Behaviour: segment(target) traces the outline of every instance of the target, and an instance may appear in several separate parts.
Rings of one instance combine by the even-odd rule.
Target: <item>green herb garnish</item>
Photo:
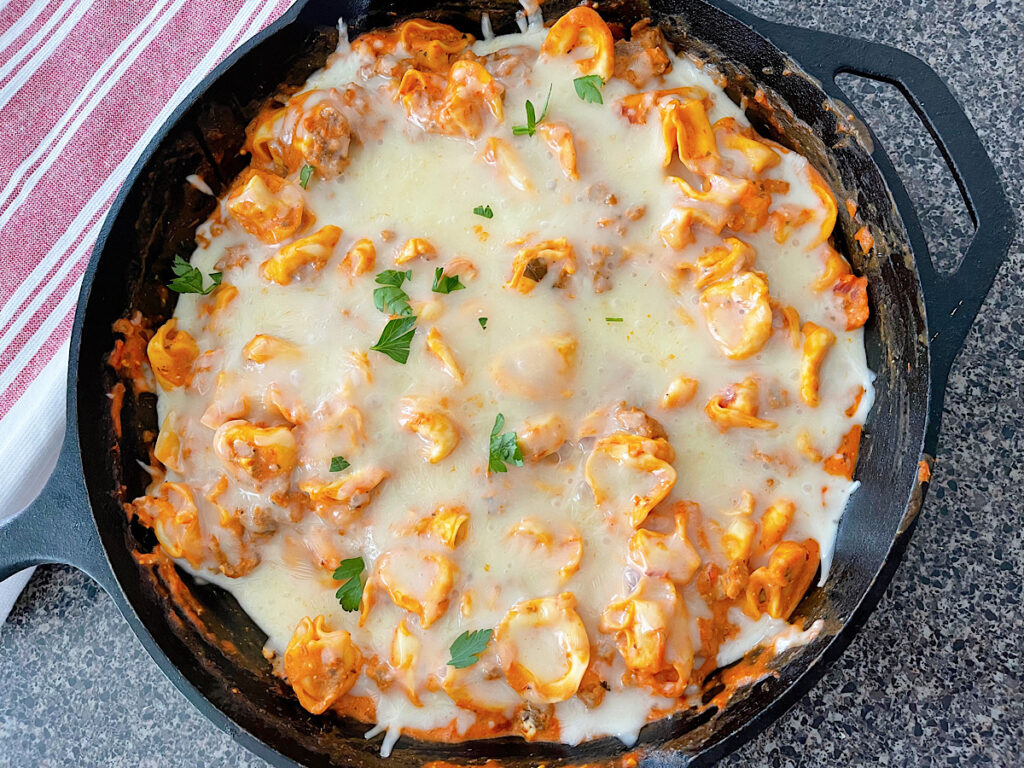
[[[478,321],[482,329],[486,329],[488,320],[488,318],[484,317],[480,318],[478,318]]]
[[[484,206],[478,206],[473,209],[473,213],[482,217],[489,219],[493,218],[494,214],[490,205]]]
[[[600,88],[603,86],[604,82],[599,75],[594,74],[575,78],[574,83],[575,90],[578,96],[582,101],[592,103],[603,104],[603,100]]]
[[[188,293],[207,295],[220,285],[222,280],[222,272],[215,272],[208,275],[213,283],[204,290],[203,285],[203,273],[197,268],[192,266],[180,256],[176,255],[171,268],[176,277],[168,284],[169,288],[181,294]]]
[[[376,276],[375,282],[383,287],[375,289],[373,295],[376,308],[381,312],[402,317],[413,315],[412,310],[409,304],[409,297],[401,287],[405,280],[411,280],[412,271],[385,270]]]
[[[623,318],[621,317],[605,317],[606,322],[623,322]]]
[[[465,631],[450,646],[451,657],[447,665],[458,669],[462,669],[471,666],[476,663],[494,634],[492,629]]]
[[[305,190],[314,170],[313,166],[306,164],[308,165],[303,165],[299,175],[299,185]]]
[[[361,600],[364,584],[361,578],[361,574],[366,567],[362,556],[343,560],[333,573],[333,580],[344,582],[336,592],[336,596],[345,612],[351,612],[357,610]]]
[[[410,344],[415,332],[414,326],[416,321],[416,316],[405,316],[395,319],[389,320],[376,344],[370,347],[371,350],[380,352],[387,355],[400,364],[405,364],[408,359]]]
[[[343,456],[336,456],[332,458],[330,466],[330,472],[339,472],[348,468],[350,464]]]
[[[436,267],[435,271],[432,291],[437,293],[448,294],[456,290],[464,289],[466,286],[461,283],[458,275],[451,276],[445,275],[443,267]]]
[[[513,135],[535,135],[536,127],[545,120],[549,106],[552,88],[549,84],[549,89],[543,110],[539,119],[536,118],[534,104],[529,100],[526,101],[525,106],[527,118],[527,125],[513,126]]]
[[[505,421],[503,414],[499,413],[496,418],[495,423],[490,434],[488,472],[503,473],[507,471],[506,462],[518,466],[523,466],[523,455],[517,441],[517,436],[515,432],[509,432],[501,434]]]

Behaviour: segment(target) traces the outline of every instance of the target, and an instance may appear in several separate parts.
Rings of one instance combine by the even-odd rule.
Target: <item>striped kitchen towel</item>
[[[182,99],[232,50],[277,18],[294,0],[0,0],[0,207],[0,520],[16,511],[37,493],[52,463],[63,430],[67,344],[82,274],[109,205],[146,145]],[[22,574],[0,585],[0,624],[28,575]]]

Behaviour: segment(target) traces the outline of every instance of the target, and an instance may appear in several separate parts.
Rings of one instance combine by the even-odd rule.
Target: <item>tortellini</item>
[[[353,131],[351,121],[366,110],[366,95],[359,86],[350,85],[342,91],[335,89],[305,91],[292,97],[284,108],[263,111],[247,132],[246,146],[253,155],[254,165],[285,174],[295,172],[303,165],[309,165],[322,179],[331,179],[337,176],[347,167]]]
[[[155,378],[163,389],[168,390],[185,385],[189,380],[193,364],[199,356],[199,350],[195,341],[189,333],[177,328],[177,318],[170,318],[156,333],[150,340],[147,347],[147,356]]]
[[[286,477],[296,465],[297,447],[290,428],[281,426],[273,427],[262,427],[242,419],[236,419],[224,423],[215,431],[214,446],[217,454],[225,468],[237,479],[249,482],[258,486]]]
[[[719,120],[714,124],[713,131],[718,146],[737,152],[743,156],[752,174],[757,175],[780,164],[781,159],[780,151],[786,151],[777,145],[771,146],[760,138],[751,128],[741,128],[735,118],[727,117]]]
[[[243,356],[246,360],[258,364],[264,364],[274,359],[287,358],[294,358],[300,355],[299,347],[283,339],[266,334],[257,334],[243,347]]]
[[[753,619],[765,613],[776,619],[788,619],[807,590],[816,571],[820,560],[818,543],[811,538],[802,542],[782,541],[777,545],[769,558],[768,564],[751,573],[746,591],[744,609]]]
[[[839,277],[832,289],[834,295],[840,303],[846,321],[845,330],[852,331],[862,327],[867,321],[869,314],[869,310],[866,278],[852,275],[844,275]]]
[[[448,608],[450,595],[457,570],[451,559],[444,555],[419,549],[397,548],[382,554],[376,565],[375,580],[387,593],[395,605],[418,616],[422,627],[428,628],[443,615]],[[372,601],[371,584],[364,591],[364,606],[361,610],[361,621],[365,621]]]
[[[359,675],[363,661],[361,653],[352,641],[350,633],[344,630],[328,631],[323,615],[313,619],[304,617],[296,627],[284,656],[284,667],[285,673],[302,706],[313,714],[321,714],[351,689]]]
[[[491,137],[486,140],[485,148],[481,156],[484,162],[495,167],[501,177],[505,180],[514,188],[522,192],[532,192],[534,186],[517,150],[507,141],[498,137]]]
[[[423,238],[410,238],[402,247],[394,260],[395,266],[402,266],[416,259],[431,260],[436,256],[437,252],[436,248],[430,241]]]
[[[650,576],[665,576],[678,585],[684,585],[692,579],[701,563],[701,558],[689,540],[686,529],[687,515],[677,512],[674,517],[674,530],[668,534],[646,529],[637,530],[630,539],[628,544],[629,560],[640,572]]]
[[[471,139],[477,138],[483,129],[485,116],[489,114],[499,124],[503,119],[503,88],[479,62],[462,60],[455,63],[451,68],[442,106],[440,111],[439,120],[450,132],[458,132]]]
[[[577,264],[575,252],[571,244],[564,237],[554,240],[544,241],[536,245],[521,249],[517,254],[513,263],[512,274],[504,287],[526,294],[531,292],[541,280],[545,278],[555,265],[559,265],[560,269],[558,275],[553,278],[553,282],[556,287],[562,285],[566,279],[576,272]]]
[[[588,58],[576,60],[576,66],[583,75],[597,74],[604,81],[610,80],[614,72],[614,40],[606,23],[592,8],[581,6],[573,9],[560,18],[550,29],[541,48],[541,54],[549,56],[565,55],[581,45],[591,49],[593,55]]]
[[[761,350],[772,334],[772,314],[767,281],[755,272],[745,271],[736,276],[716,282],[704,290],[700,298],[700,305],[707,322],[708,329],[726,357],[737,360],[747,358]]]
[[[634,529],[640,526],[652,510],[668,495],[676,481],[676,472],[670,463],[674,458],[674,451],[664,439],[651,439],[623,432],[618,432],[598,440],[585,464],[585,479],[593,492],[596,505],[612,518],[623,516]]]
[[[392,640],[390,655],[390,666],[397,680],[412,703],[417,706],[422,706],[418,691],[415,666],[420,654],[422,644],[417,636],[408,627],[404,618],[396,628]]]
[[[154,446],[154,457],[166,467],[180,473],[183,469],[181,455],[181,442],[179,434],[174,429],[174,415],[172,411],[164,419]]]
[[[819,403],[820,371],[828,350],[833,346],[836,340],[835,334],[825,328],[809,322],[804,325],[803,332],[804,336],[803,351],[800,368],[800,395],[804,402],[811,407],[817,407]]]
[[[551,413],[543,416],[527,420],[523,429],[518,432],[518,443],[523,452],[525,458],[530,461],[538,461],[558,451],[566,441],[568,434],[568,428],[564,419],[557,414]]]
[[[689,635],[687,610],[674,585],[668,578],[656,576],[643,576],[630,594],[609,604],[601,615],[600,630],[614,635],[617,647],[630,676],[659,695],[672,697],[681,696],[688,683],[693,664],[693,651]]]
[[[401,400],[398,423],[404,428],[415,433],[421,438],[424,447],[423,454],[428,462],[435,464],[447,457],[456,448],[460,440],[458,427],[449,415],[441,409],[423,398],[408,397]]]
[[[460,384],[464,383],[464,372],[457,362],[453,352],[435,326],[428,333],[426,341],[427,348],[441,363],[445,371],[456,383]]]
[[[398,41],[404,50],[413,56],[414,60],[431,71],[443,71],[451,65],[451,60],[467,49],[474,41],[473,36],[459,32],[452,26],[423,19],[414,19],[401,24],[398,29]]]
[[[389,476],[387,470],[374,466],[367,466],[347,472],[339,479],[326,482],[319,480],[307,480],[300,483],[300,488],[309,498],[320,516],[343,527],[349,519],[349,513],[366,507],[371,501],[378,488]]]
[[[453,549],[459,545],[465,538],[470,517],[465,507],[461,505],[441,505],[432,514],[417,521],[411,528],[412,532],[429,537]]]
[[[134,510],[141,520],[152,528],[164,552],[172,558],[185,558],[194,568],[198,568],[206,559],[208,552],[200,524],[198,512],[192,490],[184,483],[165,483],[160,485],[157,496],[146,496],[136,500],[133,505]]]
[[[537,128],[537,132],[545,142],[550,152],[558,162],[566,178],[572,180],[579,180],[577,151],[571,130],[565,123],[544,121]]]
[[[526,700],[534,704],[549,704],[566,700],[574,695],[590,662],[590,643],[582,620],[575,610],[576,598],[570,593],[563,593],[555,597],[546,597],[523,601],[512,607],[502,620],[495,633],[495,643],[497,655],[509,685]]]
[[[662,407],[666,409],[673,409],[682,407],[690,403],[696,395],[699,383],[696,379],[685,376],[677,376],[669,384],[661,400]]]
[[[663,166],[669,166],[675,156],[693,173],[703,176],[719,171],[720,159],[715,138],[702,100],[698,99],[681,100],[669,99],[659,106],[665,152]]]
[[[342,262],[341,268],[347,271],[350,276],[357,277],[372,271],[376,263],[376,249],[372,241],[366,237],[356,241],[348,250]]]
[[[696,289],[705,289],[717,282],[733,278],[748,272],[755,262],[755,252],[751,246],[738,238],[730,237],[723,240],[722,244],[707,250],[698,258],[698,277],[695,283]]]
[[[279,253],[261,265],[261,274],[264,279],[282,285],[288,285],[300,270],[307,268],[314,273],[320,272],[331,256],[342,234],[342,229],[332,225],[326,225],[312,235],[300,239],[282,248]]]
[[[819,173],[808,162],[806,166],[805,173],[810,183],[811,188],[817,197],[823,211],[820,217],[819,231],[816,237],[809,243],[808,248],[812,248],[826,242],[831,235],[836,221],[838,210],[835,195]]]
[[[794,502],[788,499],[778,499],[767,508],[762,516],[761,527],[760,550],[768,551],[781,541],[794,517],[796,506]]]
[[[297,232],[303,223],[304,201],[302,190],[297,184],[265,171],[250,168],[240,176],[226,200],[226,208],[233,218],[247,231],[265,243],[274,244],[282,242]]]
[[[759,418],[760,407],[759,400],[759,384],[755,377],[747,377],[742,381],[730,386],[710,399],[705,408],[706,413],[722,433],[734,427],[768,430],[774,429],[779,425],[775,421]]]
[[[627,119],[630,124],[641,125],[646,124],[649,112],[661,103],[671,100],[698,100],[704,102],[706,108],[710,103],[709,94],[704,89],[697,86],[685,86],[669,89],[661,89],[631,94],[624,97],[617,103],[620,114]]]

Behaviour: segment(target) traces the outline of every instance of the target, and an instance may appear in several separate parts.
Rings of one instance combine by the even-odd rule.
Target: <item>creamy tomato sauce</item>
[[[851,492],[859,431],[873,399],[861,328],[868,314],[863,285],[829,243],[836,200],[806,159],[758,136],[708,72],[670,51],[657,32],[641,24],[618,43],[595,12],[578,8],[546,30],[535,17],[524,33],[477,41],[441,25],[414,21],[343,45],[297,94],[265,109],[249,131],[252,163],[199,232],[190,267],[222,280],[210,294],[182,293],[172,320],[155,332],[130,323],[125,350],[146,340],[152,374],[132,368],[136,387],[156,386],[162,428],[154,451],[163,472],[133,508],[180,567],[229,591],[267,635],[266,655],[312,713],[353,712],[385,731],[385,754],[401,732],[445,740],[512,733],[573,743],[611,734],[630,744],[647,721],[691,703],[707,673],[779,638],[788,647],[807,637],[790,614],[816,574],[826,580],[838,522]]]

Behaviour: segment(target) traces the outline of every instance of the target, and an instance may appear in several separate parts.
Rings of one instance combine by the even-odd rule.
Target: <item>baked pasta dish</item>
[[[827,579],[838,521],[851,492],[861,430],[873,396],[861,329],[868,316],[867,286],[831,244],[837,198],[805,157],[759,135],[710,70],[672,51],[657,28],[642,21],[625,31],[582,5],[546,26],[536,12],[523,16],[520,34],[475,36],[420,18],[349,40],[300,89],[278,94],[251,123],[244,148],[252,160],[197,232],[195,253],[176,259],[169,287],[181,295],[166,323],[126,317],[111,362],[139,390],[157,393],[160,430],[153,447],[152,484],[129,512],[156,534],[160,556],[228,591],[266,634],[265,657],[310,714],[364,720],[387,754],[400,734],[442,742],[510,735],[571,744],[610,735],[632,744],[643,724],[698,704],[703,680],[755,650],[768,656],[811,638],[819,628],[793,613],[809,586]]]

